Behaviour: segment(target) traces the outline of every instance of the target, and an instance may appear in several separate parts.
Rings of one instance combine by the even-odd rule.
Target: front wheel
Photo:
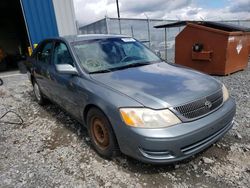
[[[88,113],[87,118],[87,122],[89,135],[93,146],[95,150],[96,150],[98,154],[105,158],[111,159],[116,153],[117,155],[117,151],[119,151],[115,135],[114,134],[112,127],[107,118],[104,114],[103,112],[96,108],[92,108]]]

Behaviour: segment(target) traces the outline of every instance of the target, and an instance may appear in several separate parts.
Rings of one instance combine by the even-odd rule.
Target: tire
[[[111,159],[119,153],[119,148],[111,125],[108,119],[102,111],[97,108],[94,108],[90,109],[87,115],[87,125],[90,138],[92,145],[98,154],[102,157],[107,159]]]
[[[35,80],[33,83],[33,90],[36,100],[39,105],[44,105],[46,102],[46,100],[43,95],[41,91],[39,86]]]

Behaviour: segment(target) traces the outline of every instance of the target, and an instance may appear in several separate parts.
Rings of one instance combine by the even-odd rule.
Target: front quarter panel
[[[79,103],[78,102],[79,108],[82,112],[82,117],[81,117],[83,124],[84,122],[84,111],[86,106],[89,105],[94,105],[100,108],[105,114],[108,118],[112,125],[115,132],[119,131],[118,130],[118,124],[117,126],[115,122],[120,122],[121,118],[119,112],[119,108],[122,107],[143,107],[142,105],[134,100],[123,94],[106,87],[106,86],[99,83],[98,83],[90,78],[87,78],[77,77],[74,81],[77,88],[77,92]]]

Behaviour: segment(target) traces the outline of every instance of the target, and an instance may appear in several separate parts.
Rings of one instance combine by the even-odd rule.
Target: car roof
[[[104,34],[87,34],[83,35],[71,35],[58,37],[52,38],[48,38],[51,39],[61,39],[65,40],[70,43],[73,42],[88,40],[101,39],[114,38],[129,37],[129,36],[124,35],[120,35]]]

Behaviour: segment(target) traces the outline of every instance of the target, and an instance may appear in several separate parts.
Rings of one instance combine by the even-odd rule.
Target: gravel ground
[[[236,99],[237,107],[237,113],[235,119],[235,126],[225,136],[225,137],[205,151],[189,159],[177,164],[171,165],[154,166],[142,163],[122,155],[111,161],[105,160],[99,157],[91,148],[89,138],[85,129],[54,104],[49,104],[43,107],[38,105],[35,101],[32,91],[31,85],[26,75],[15,75],[8,77],[0,75],[3,79],[5,84],[0,87],[0,115],[4,113],[7,109],[12,109],[22,116],[25,124],[19,125],[0,123],[0,187],[139,187],[233,187],[249,187],[250,183],[250,87],[250,65],[247,70],[223,77],[215,77],[224,83],[228,88],[232,96]],[[9,114],[2,120],[18,121],[18,118],[13,114]]]

